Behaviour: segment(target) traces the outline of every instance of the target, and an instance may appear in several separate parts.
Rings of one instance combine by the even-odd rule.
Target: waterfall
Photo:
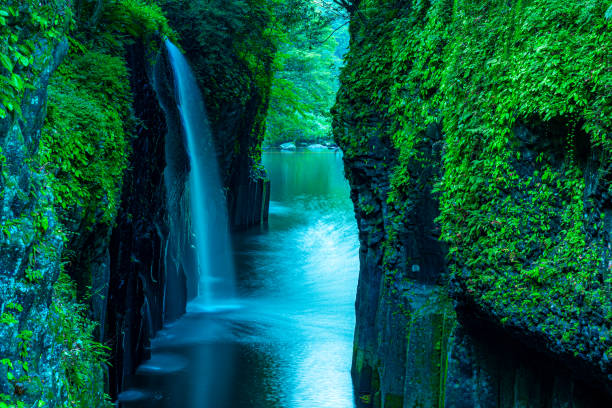
[[[190,159],[189,190],[191,222],[191,234],[197,253],[197,271],[199,275],[198,296],[195,301],[202,304],[206,308],[214,308],[235,296],[235,282],[226,203],[221,184],[216,153],[204,103],[194,75],[186,59],[177,47],[166,39],[166,46],[174,75],[176,98],[184,133],[184,144]]]

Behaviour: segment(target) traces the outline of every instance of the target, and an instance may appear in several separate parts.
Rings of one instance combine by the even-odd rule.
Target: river
[[[152,342],[152,359],[144,363],[129,381],[130,389],[122,395],[124,407],[213,408],[353,408],[354,400],[350,371],[354,323],[354,302],[359,269],[357,229],[347,182],[344,178],[341,154],[333,151],[315,152],[265,152],[262,160],[272,180],[269,225],[233,236],[238,298],[236,304],[214,313],[191,304],[186,315],[165,327]]]

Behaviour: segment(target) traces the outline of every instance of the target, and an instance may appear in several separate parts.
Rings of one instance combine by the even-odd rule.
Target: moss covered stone
[[[363,0],[351,21],[351,51],[347,57],[335,115],[335,137],[345,152],[354,191],[360,168],[376,150],[385,150],[389,181],[387,191],[369,190],[386,200],[378,215],[384,224],[384,271],[389,290],[401,290],[401,282],[422,268],[410,248],[412,217],[425,197],[432,193],[440,213],[430,234],[448,245],[448,268],[454,298],[537,347],[581,368],[609,388],[612,383],[612,283],[610,276],[611,165],[609,156],[612,130],[610,20],[604,16],[610,4],[600,0],[579,2],[550,0],[473,2],[460,0],[410,1]],[[377,208],[364,192],[362,209]]]

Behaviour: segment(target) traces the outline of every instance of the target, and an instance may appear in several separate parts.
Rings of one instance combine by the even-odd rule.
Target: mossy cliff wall
[[[115,396],[122,390],[124,380],[148,354],[149,340],[165,321],[181,316],[190,295],[179,253],[189,238],[170,234],[172,220],[185,217],[183,190],[189,167],[182,139],[172,77],[161,39],[168,37],[180,43],[177,34],[170,28],[164,10],[147,1],[75,1],[70,8],[65,1],[14,1],[0,5],[0,32],[7,45],[0,46],[0,153],[2,202],[0,244],[0,406],[55,406],[68,403],[91,407],[108,405],[103,391]],[[242,80],[254,96],[240,103],[229,97],[216,99],[218,111],[224,104],[242,107],[228,131],[215,133],[221,146],[226,136],[239,141],[231,152],[222,150],[228,159],[221,162],[230,199],[236,227],[255,224],[265,219],[267,190],[260,167],[261,117],[266,114],[270,67]],[[196,64],[193,69],[215,84],[217,72],[205,71]],[[221,55],[235,55],[239,42],[216,50]],[[216,28],[213,9],[198,17]],[[253,31],[264,30],[266,19],[259,19]],[[272,50],[267,43],[260,53],[267,56]],[[252,53],[259,52],[254,46],[243,44]],[[245,16],[243,22],[256,24]],[[246,185],[247,193],[238,193]]]
[[[609,5],[602,1],[418,1],[362,0],[351,18],[351,43],[334,112],[334,137],[345,153],[345,171],[350,182],[361,239],[361,269],[357,300],[357,320],[353,374],[363,401],[379,406],[551,406],[606,406],[612,387],[612,302],[610,272],[611,107],[610,21],[605,16]],[[575,378],[593,385],[591,390]],[[502,351],[495,344],[508,345]]]
[[[91,406],[103,405],[103,374],[100,356],[104,352],[93,341],[93,325],[85,316],[83,309],[75,300],[72,285],[62,272],[62,253],[69,239],[59,205],[53,169],[46,165],[44,129],[51,78],[68,53],[66,33],[72,17],[71,10],[61,2],[47,2],[44,6],[32,8],[29,3],[8,1],[0,7],[0,36],[3,40],[0,49],[1,70],[0,139],[0,199],[2,203],[0,211],[0,406],[55,406],[58,402],[79,399],[86,392],[94,402]],[[80,379],[75,377],[76,372],[82,373]]]

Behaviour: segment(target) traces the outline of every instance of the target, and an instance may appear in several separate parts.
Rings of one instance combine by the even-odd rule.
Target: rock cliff
[[[610,22],[604,16],[607,6],[601,2],[512,1],[503,4],[494,2],[430,1],[362,1],[351,16],[351,43],[334,112],[334,136],[343,151],[360,233],[361,259],[353,372],[361,403],[387,407],[425,407],[609,406],[612,381],[610,364],[612,317],[609,266],[608,198],[610,186],[610,104],[606,102],[612,79],[605,66],[610,56],[602,47],[609,37]],[[584,46],[569,52],[563,45],[577,37]]]
[[[0,48],[2,98],[0,106],[1,230],[0,243],[0,405],[21,402],[54,407],[67,401],[84,406],[107,406],[104,390],[114,397],[121,391],[126,378],[148,354],[149,341],[165,322],[180,317],[193,294],[180,253],[190,242],[184,227],[178,235],[171,236],[172,225],[187,218],[183,188],[190,167],[182,140],[172,75],[163,46],[163,37],[191,46],[191,33],[171,30],[165,13],[177,23],[180,12],[168,2],[162,2],[164,9],[148,2],[50,1],[35,6],[11,0],[0,7],[1,38],[10,38],[8,48]],[[270,44],[258,50],[244,37],[231,44],[222,44],[214,51],[241,64],[244,92],[219,99],[209,98],[229,207],[235,229],[264,222],[267,217],[268,181],[261,164],[261,145],[271,71],[268,63],[263,71],[249,71],[245,52],[236,56],[236,45],[265,56],[274,52]],[[217,73],[202,66],[203,61],[193,57],[200,81],[215,83]],[[217,29],[214,12],[195,14],[193,22],[205,28]],[[252,35],[266,28],[264,8]],[[246,14],[240,24],[248,25],[252,15]],[[217,90],[231,93],[226,82]],[[19,37],[10,33],[19,26]],[[109,356],[110,368],[103,363]]]

